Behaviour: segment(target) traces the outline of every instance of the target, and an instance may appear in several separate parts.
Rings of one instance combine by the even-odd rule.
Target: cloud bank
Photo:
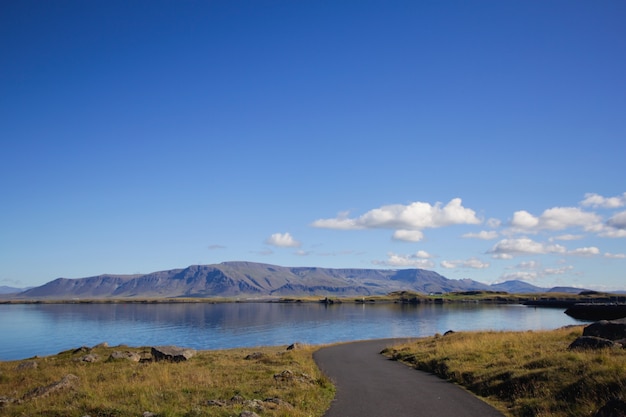
[[[350,218],[346,213],[334,218],[324,219],[319,219],[313,222],[312,227],[345,230],[374,229],[389,229],[394,230],[393,239],[398,240],[416,242],[423,239],[423,229],[434,228],[463,224],[477,224],[481,222],[474,210],[463,207],[461,198],[454,198],[444,206],[438,202],[433,205],[423,202],[414,202],[408,205],[397,204],[393,205],[387,205],[371,210],[356,218]]]

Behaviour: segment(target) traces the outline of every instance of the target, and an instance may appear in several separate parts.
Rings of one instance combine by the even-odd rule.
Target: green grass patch
[[[97,347],[87,353],[97,355],[97,362],[83,362],[86,352],[68,351],[52,356],[21,361],[0,362],[0,416],[49,416],[80,417],[87,415],[95,417],[139,416],[148,411],[159,417],[235,416],[245,410],[253,411],[263,416],[287,417],[322,416],[334,396],[334,387],[320,372],[312,359],[313,347],[304,346],[298,349],[288,350],[283,347],[271,347],[214,351],[200,351],[188,361],[176,363],[162,362],[133,362],[125,359],[109,360],[111,353],[116,350],[137,352],[145,358],[150,356],[147,348],[121,348]],[[60,389],[41,397],[31,396],[36,390],[54,384],[70,374],[79,378],[71,387]],[[19,367],[26,362],[37,362],[36,367]]]
[[[510,416],[551,416],[556,417],[592,415],[611,398],[626,398],[626,349],[612,349],[573,351],[567,349],[570,343],[582,334],[582,325],[551,331],[513,332],[461,332],[421,339],[385,350],[384,354],[418,369],[431,372],[465,387]]]

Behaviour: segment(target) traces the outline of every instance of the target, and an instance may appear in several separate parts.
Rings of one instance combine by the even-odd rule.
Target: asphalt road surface
[[[503,414],[460,387],[426,372],[418,371],[398,362],[390,360],[379,353],[386,347],[406,341],[408,339],[380,339],[377,340],[354,342],[323,348],[314,353],[314,359],[324,374],[332,380],[336,387],[336,396],[324,417],[503,417]]]

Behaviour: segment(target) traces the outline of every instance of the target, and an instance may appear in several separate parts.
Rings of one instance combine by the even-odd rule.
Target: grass
[[[81,360],[87,352],[66,351],[57,355],[23,361],[0,362],[0,397],[22,400],[0,405],[0,416],[48,416],[81,417],[87,415],[95,417],[142,416],[146,411],[160,417],[238,416],[244,410],[253,411],[263,416],[288,417],[321,416],[329,406],[334,394],[334,387],[319,371],[312,358],[313,347],[304,346],[298,349],[287,350],[283,347],[271,347],[214,351],[200,351],[188,361],[176,363],[160,362],[132,362],[126,359],[108,360],[114,350],[133,351],[149,357],[149,349],[96,347],[89,352],[100,357],[98,361],[90,363]],[[30,391],[56,383],[69,373],[79,378],[75,387],[58,390],[45,397],[28,398]],[[37,368],[18,369],[20,363],[37,361]]]
[[[578,326],[551,331],[519,332],[464,332],[426,338],[385,350],[387,356],[406,363],[418,369],[434,373],[466,388],[510,416],[549,416],[556,417],[592,415],[611,398],[626,398],[626,349],[579,350],[573,351],[568,350],[569,344],[582,334],[582,326]]]

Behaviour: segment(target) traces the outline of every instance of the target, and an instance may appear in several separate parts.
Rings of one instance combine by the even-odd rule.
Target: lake
[[[82,346],[92,346],[106,341],[111,346],[122,344],[133,346],[174,345],[194,348],[199,350],[278,345],[286,345],[296,342],[316,344],[390,337],[424,337],[452,330],[456,331],[477,330],[529,330],[552,329],[579,322],[564,314],[564,309],[537,308],[518,305],[449,304],[443,305],[357,304],[350,303],[329,305],[314,303],[291,304],[273,303],[226,303],[222,304],[188,303],[166,304],[0,304],[0,360],[12,360],[56,354],[61,351]]]

